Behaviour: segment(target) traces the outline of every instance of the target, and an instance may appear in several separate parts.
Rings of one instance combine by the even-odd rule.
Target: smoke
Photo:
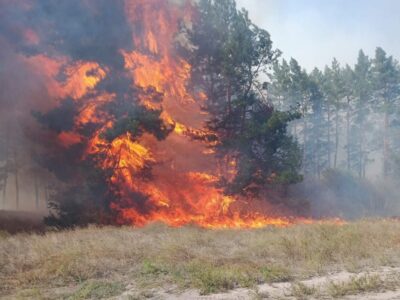
[[[20,51],[28,55],[43,53],[50,55],[67,55],[74,60],[90,60],[108,64],[122,64],[121,55],[117,55],[120,48],[131,48],[132,42],[130,28],[125,22],[123,1],[117,0],[112,3],[103,0],[97,1],[78,1],[74,0],[62,3],[51,0],[42,1],[2,1],[0,28],[2,35]]]
[[[389,179],[385,180],[379,179],[372,180],[364,178],[363,179],[357,178],[346,172],[329,170],[319,179],[307,178],[301,183],[291,187],[289,194],[296,197],[301,198],[308,202],[310,206],[312,216],[316,218],[321,218],[338,217],[349,220],[370,217],[397,217],[400,213],[400,206],[398,202],[397,196],[399,192],[398,184],[393,180]]]
[[[19,209],[25,210],[36,209],[36,193],[40,199],[38,205],[38,209],[42,210],[46,209],[45,197],[43,188],[35,193],[35,189],[32,175],[34,169],[38,167],[32,159],[33,144],[31,139],[37,134],[39,129],[30,112],[33,109],[45,108],[49,106],[50,99],[45,87],[45,79],[35,72],[27,62],[25,57],[17,53],[14,47],[10,45],[8,41],[0,37],[0,129],[0,166],[2,170],[7,170],[7,174],[6,187],[1,190],[0,197],[0,207],[3,209],[15,209],[17,198],[15,171],[18,167],[19,174],[18,193]]]
[[[1,185],[5,185],[1,192],[0,207],[4,209],[46,209],[49,190],[54,184],[54,178],[37,164],[37,157],[56,139],[39,125],[33,113],[49,111],[57,106],[60,97],[73,96],[80,92],[77,86],[67,86],[65,81],[68,71],[65,67],[68,61],[94,61],[113,69],[123,69],[123,56],[118,52],[120,48],[132,49],[132,33],[124,18],[123,1],[70,1],[62,2],[46,1],[1,1],[0,6],[0,90],[1,150],[0,165],[5,173],[5,178]],[[120,89],[123,81],[118,79],[118,85],[104,82],[104,89]],[[67,116],[61,116],[60,124],[67,120]],[[125,84],[129,85],[127,79]]]

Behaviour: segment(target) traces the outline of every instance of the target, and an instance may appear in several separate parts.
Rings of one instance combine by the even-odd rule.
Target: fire
[[[190,93],[187,87],[191,72],[191,66],[185,61],[174,53],[174,45],[180,22],[188,11],[177,6],[171,6],[165,1],[155,0],[151,1],[126,1],[126,13],[133,26],[138,22],[142,23],[143,32],[134,36],[135,50],[130,52],[122,50],[126,69],[130,71],[132,76],[132,84],[146,90],[152,89],[163,95],[163,103],[157,103],[151,99],[141,99],[142,103],[149,109],[163,108],[162,117],[166,123],[174,125],[174,131],[164,142],[156,142],[149,137],[143,137],[139,143],[131,143],[129,136],[120,137],[112,143],[110,154],[120,153],[120,161],[113,176],[113,181],[123,187],[124,201],[113,203],[112,208],[119,212],[121,224],[128,222],[136,225],[143,225],[155,221],[161,221],[173,226],[179,226],[190,223],[210,228],[251,228],[272,225],[284,226],[292,223],[290,219],[269,217],[265,213],[246,211],[246,204],[233,197],[224,195],[223,190],[217,186],[219,179],[218,161],[211,150],[201,142],[192,141],[192,136],[203,137],[209,134],[203,129],[208,116],[201,112],[201,103],[207,96],[202,92],[197,96]],[[147,162],[153,164],[153,177],[151,181],[141,180],[137,175]],[[149,197],[143,206],[138,207],[134,200],[130,198],[131,191],[140,191]],[[232,161],[228,164],[231,169],[235,167],[236,163]]]
[[[106,73],[97,63],[93,62],[78,62],[74,64],[69,66],[68,66],[65,73],[68,78],[68,80],[63,87],[65,93],[69,95],[74,99],[80,99],[85,95],[98,84],[101,80],[105,78]]]
[[[282,217],[274,217],[271,209],[265,201],[225,195],[223,190],[218,184],[222,175],[229,179],[236,174],[236,160],[232,158],[218,159],[213,148],[218,142],[218,138],[206,130],[205,123],[209,116],[200,108],[208,96],[202,91],[195,93],[188,89],[191,73],[191,65],[176,53],[175,46],[179,43],[186,43],[178,38],[181,22],[188,23],[194,12],[188,0],[182,5],[163,0],[125,0],[125,15],[132,28],[134,45],[133,50],[119,49],[124,63],[124,71],[129,72],[132,86],[139,88],[145,92],[137,100],[149,110],[162,110],[162,118],[173,130],[164,142],[146,134],[139,138],[127,132],[110,141],[103,138],[108,129],[112,128],[115,122],[101,107],[116,100],[116,95],[97,92],[96,87],[108,77],[109,70],[94,61],[71,61],[66,57],[55,58],[39,55],[29,58],[30,64],[35,68],[42,71],[46,80],[49,93],[58,99],[69,98],[80,103],[82,108],[75,120],[73,130],[59,133],[58,142],[66,147],[86,140],[86,155],[101,154],[104,160],[99,163],[99,167],[113,170],[109,183],[118,187],[120,199],[112,203],[111,208],[118,213],[119,223],[140,226],[156,221],[164,222],[172,226],[180,226],[193,223],[206,228],[260,228],[268,225],[287,226],[296,222],[311,222],[311,220]],[[99,128],[92,137],[84,137],[77,130],[90,123],[100,124]],[[66,79],[60,83],[54,79],[63,68]],[[35,35],[27,30],[26,36],[32,43],[36,42]],[[151,167],[151,177],[145,172]],[[154,97],[156,93],[163,97]]]

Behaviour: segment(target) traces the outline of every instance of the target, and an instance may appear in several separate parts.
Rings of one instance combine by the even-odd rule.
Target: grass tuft
[[[269,283],[280,282],[285,282],[289,281],[293,279],[293,277],[288,269],[281,267],[273,266],[269,266],[271,267],[265,267],[260,270],[263,276],[264,281]]]
[[[339,282],[330,282],[327,289],[330,295],[335,298],[342,297],[348,295],[356,295],[361,293],[372,292],[378,291],[382,289],[384,285],[384,281],[377,275],[364,275],[359,277],[355,276],[351,277],[350,280]]]
[[[316,294],[318,290],[317,289],[317,288],[313,286],[309,286],[301,282],[296,282],[291,284],[291,295],[297,299],[307,299]]]
[[[94,299],[103,299],[119,295],[124,289],[123,285],[118,282],[95,281],[91,281],[84,282],[77,291],[70,295],[65,299],[70,300]]]
[[[202,295],[226,291],[238,287],[248,287],[253,286],[256,282],[256,278],[252,276],[242,269],[235,266],[217,266],[205,263],[195,263],[190,265],[185,274],[191,283],[195,287],[199,290]]]

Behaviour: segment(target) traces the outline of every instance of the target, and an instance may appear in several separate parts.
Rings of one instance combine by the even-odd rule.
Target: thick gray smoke
[[[5,38],[0,38],[0,123],[0,153],[1,179],[0,208],[5,209],[17,209],[28,210],[35,209],[46,210],[45,195],[46,185],[42,182],[43,178],[35,171],[39,166],[32,160],[33,144],[29,136],[36,133],[37,126],[29,111],[46,107],[49,97],[44,86],[43,78],[39,76],[25,62],[22,55],[16,53],[15,49]]]
[[[124,75],[117,70],[123,70],[123,59],[119,49],[132,49],[132,40],[131,27],[127,26],[124,13],[124,2],[120,0],[112,1],[57,1],[51,0],[29,1],[6,1],[0,2],[0,156],[0,209],[38,210],[42,211],[46,210],[48,195],[51,191],[55,179],[37,163],[37,156],[42,151],[40,144],[46,148],[46,134],[33,116],[34,112],[47,111],[57,104],[57,99],[49,95],[46,85],[49,78],[35,71],[30,62],[31,57],[43,54],[50,57],[61,57],[73,61],[94,61],[107,68],[116,71],[116,76],[105,82],[103,88],[113,92],[125,89],[128,81],[123,79]],[[65,76],[61,71],[57,78],[61,85]]]

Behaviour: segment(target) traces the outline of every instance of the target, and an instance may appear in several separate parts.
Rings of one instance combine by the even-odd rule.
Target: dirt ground
[[[292,282],[284,282],[269,284],[262,284],[250,289],[246,288],[240,288],[228,292],[201,296],[197,290],[191,290],[178,294],[174,294],[174,289],[169,290],[154,290],[152,294],[147,294],[149,299],[182,300],[190,299],[209,300],[228,300],[251,299],[350,299],[383,300],[396,299],[400,299],[400,284],[398,284],[398,276],[400,276],[400,267],[394,268],[383,268],[373,271],[357,273],[343,272],[312,278],[294,283]],[[357,294],[347,295],[340,295],[340,287],[344,288],[347,284],[361,278],[375,278],[375,276],[380,278],[383,281],[380,287],[379,285],[367,287],[355,284],[353,290],[341,291],[344,293],[349,292]],[[134,286],[129,289],[121,295],[110,299],[140,299],[142,295],[138,295]],[[334,294],[329,290],[331,286],[335,284],[339,286],[338,294]],[[385,280],[395,280],[389,291],[385,285]],[[295,286],[303,285],[307,288],[303,288],[303,293],[296,291]],[[308,287],[309,292],[304,292]]]
[[[239,288],[227,292],[207,295],[200,295],[198,290],[193,289],[182,291],[173,285],[168,289],[164,287],[161,289],[155,288],[144,292],[133,283],[125,287],[123,293],[112,297],[100,298],[102,299],[113,300],[155,299],[160,300],[217,300],[274,299],[279,300],[288,299],[308,299],[312,300],[325,299],[342,299],[353,300],[357,299],[378,300],[400,299],[400,287],[399,283],[400,267],[391,268],[387,267],[372,271],[356,273],[343,272],[317,277],[313,277],[309,279],[296,282],[280,282],[269,284],[263,284],[255,286],[251,288]],[[23,299],[67,299],[71,300],[82,299],[100,299],[95,297],[79,297],[79,293],[72,297],[64,298],[66,294],[76,292],[77,288],[76,286],[51,289],[37,293],[31,290],[22,291],[17,295],[0,296],[0,300]],[[366,286],[367,285],[357,284],[357,280],[361,280],[366,278],[380,278],[381,284]],[[332,294],[332,286],[338,286],[336,294]],[[387,286],[388,280],[392,283]],[[295,288],[301,286],[302,288]]]

